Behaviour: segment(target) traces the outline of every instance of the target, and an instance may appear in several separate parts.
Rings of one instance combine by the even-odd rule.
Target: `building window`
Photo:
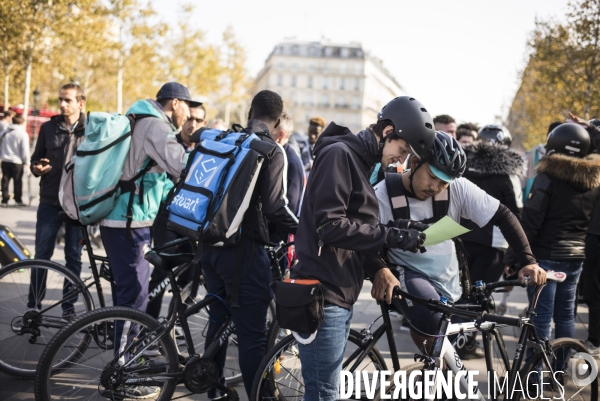
[[[327,77],[323,77],[322,80],[322,88],[324,89],[328,89],[329,87],[329,78]]]
[[[323,72],[328,72],[329,68],[329,66],[328,62],[324,62],[323,65]]]
[[[314,71],[315,69],[315,64],[314,62],[310,62],[308,66],[309,71]]]
[[[297,45],[293,45],[291,48],[291,53],[295,55],[299,54],[299,46]]]
[[[352,105],[354,109],[359,109],[360,107],[360,100],[358,96],[354,96],[352,101]]]
[[[333,53],[333,48],[331,47],[326,47],[325,50],[325,55],[329,57],[331,57]]]
[[[278,86],[282,86],[283,84],[283,76],[280,74],[278,74],[277,77],[277,84]]]
[[[328,95],[324,94],[320,96],[322,97],[321,98],[320,107],[329,107],[329,100]]]
[[[349,49],[347,48],[341,48],[340,54],[342,58],[343,56],[344,58],[349,56]]]
[[[340,66],[340,74],[346,74],[347,72],[347,67],[346,63],[341,63]]]
[[[345,101],[345,97],[343,95],[339,95],[341,96],[338,96],[336,106],[337,107],[343,108],[346,107]]]
[[[341,90],[345,90],[345,77],[344,79],[343,77],[339,79],[339,89]]]
[[[307,93],[305,99],[305,105],[308,107],[312,107],[313,105],[313,97],[311,93]]]
[[[298,68],[298,63],[295,61],[294,61],[291,66],[292,71],[293,70],[297,70]]]
[[[308,51],[309,53],[309,55],[316,55],[317,53],[317,49],[314,47],[310,47]]]
[[[293,87],[297,86],[296,85],[296,77],[297,76],[293,75],[292,74],[291,79],[290,85]]]
[[[285,67],[285,65],[284,61],[279,61],[278,66],[279,69],[284,69]]]
[[[307,79],[307,86],[308,88],[312,88],[313,86],[313,78],[312,76],[308,76]]]
[[[356,91],[360,91],[361,89],[361,81],[363,80],[359,79],[356,79],[355,85],[355,89]]]

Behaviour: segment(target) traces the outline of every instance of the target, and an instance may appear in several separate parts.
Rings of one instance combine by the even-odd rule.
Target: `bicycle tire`
[[[177,384],[177,378],[172,377],[167,379],[160,377],[163,368],[165,373],[178,372],[178,355],[171,337],[167,335],[158,342],[158,352],[154,359],[145,356],[134,362],[136,365],[126,374],[130,376],[117,376],[122,360],[116,359],[112,348],[103,346],[93,347],[97,342],[98,328],[122,320],[132,324],[124,326],[131,330],[137,324],[142,329],[137,333],[130,331],[126,336],[135,337],[135,341],[144,341],[147,330],[152,330],[161,326],[158,321],[146,313],[128,307],[109,307],[92,311],[80,317],[76,321],[65,327],[53,337],[41,356],[38,369],[35,378],[34,389],[36,401],[49,401],[61,399],[84,400],[128,399],[127,395],[116,391],[122,390],[107,390],[105,383],[110,383],[112,378],[117,378],[116,383],[124,383],[127,379],[135,383],[136,374],[144,374],[145,369],[152,369],[150,380],[164,380],[163,386],[153,399],[157,401],[171,400]],[[56,360],[62,358],[62,350],[72,348],[71,342],[79,344],[78,336],[94,337],[93,341],[89,341],[87,347],[81,347],[77,358],[70,357],[69,362],[57,368],[62,364]]]
[[[292,400],[298,400],[303,398],[303,391],[304,385],[301,376],[301,365],[298,356],[297,341],[292,334],[278,341],[263,360],[254,379],[250,400],[275,400],[279,401]],[[378,349],[373,347],[363,360],[372,364],[372,371],[387,370],[387,366],[384,359]],[[349,335],[347,345],[350,343],[358,347],[363,347],[363,336],[358,332],[351,329]],[[296,382],[295,387],[289,384],[282,384],[284,377],[274,378],[280,374],[282,370],[285,371],[284,375]],[[347,346],[346,349],[346,356],[351,355],[354,350],[349,350]],[[264,396],[265,392],[274,396]],[[290,394],[295,392],[299,394]]]
[[[406,368],[400,370],[407,372],[405,378],[408,379],[411,373],[415,371],[424,371],[424,365],[423,361],[408,365]],[[394,398],[394,394],[396,389],[393,379],[390,385],[384,392],[385,394],[389,394],[391,398],[386,398],[389,399],[406,401],[413,400],[407,393],[407,397]],[[378,391],[373,401],[379,401],[383,399],[380,391]],[[413,398],[419,400],[422,398]]]
[[[504,378],[510,370],[510,360],[508,356],[502,334],[499,328],[492,329],[494,330],[482,332],[484,353],[488,377],[494,378],[492,377]],[[502,388],[500,388],[498,394],[503,394]],[[502,387],[501,384],[498,385]]]
[[[64,266],[51,261],[34,259],[21,261],[3,267],[0,272],[0,370],[11,375],[23,378],[33,378],[41,354],[44,348],[55,334],[68,323],[63,317],[63,312],[60,303],[63,298],[63,287],[65,282],[79,286],[78,298],[74,305],[74,315],[80,315],[94,309],[94,303],[90,292],[78,276]],[[45,291],[36,291],[35,286],[31,286],[33,268],[38,278],[41,270],[45,271],[41,274],[46,280]],[[32,290],[33,300],[37,307],[47,311],[39,315],[35,307],[28,308],[30,287]],[[34,337],[34,343],[29,342]]]
[[[551,341],[551,355],[549,355],[550,362],[552,367],[547,366],[543,353],[539,351],[535,352],[530,358],[520,372],[520,376],[524,383],[524,387],[527,386],[527,390],[531,390],[526,399],[538,399],[529,397],[529,396],[534,389],[529,387],[535,384],[539,387],[539,383],[532,383],[530,380],[525,384],[526,379],[530,373],[544,371],[548,371],[552,368],[558,371],[562,371],[570,374],[557,375],[558,379],[562,381],[561,385],[564,390],[564,400],[576,400],[597,401],[598,397],[598,379],[597,375],[589,384],[581,387],[573,382],[573,374],[578,375],[571,370],[571,363],[578,361],[570,359],[577,353],[587,353],[587,350],[581,342],[570,338],[559,338]],[[547,390],[554,391],[560,396],[561,391],[550,377],[545,380],[541,379],[544,385],[542,394],[536,393],[537,397],[541,396],[553,398],[553,394],[549,394]],[[525,395],[515,390],[516,400],[522,399]],[[571,396],[567,396],[568,392],[570,394],[580,392]],[[590,365],[586,363],[589,369]]]

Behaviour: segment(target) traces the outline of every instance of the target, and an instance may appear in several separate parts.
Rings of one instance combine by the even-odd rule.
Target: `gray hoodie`
[[[7,162],[17,164],[28,164],[30,156],[29,141],[29,137],[23,126],[14,124],[11,124],[6,130],[0,133],[0,160],[3,162]]]

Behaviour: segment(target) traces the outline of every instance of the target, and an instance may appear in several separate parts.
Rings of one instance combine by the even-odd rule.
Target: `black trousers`
[[[583,284],[583,291],[584,299],[589,309],[588,339],[600,341],[600,237],[592,234],[587,234],[585,242],[585,262],[584,260],[582,275],[580,280]]]
[[[473,284],[477,281],[481,280],[485,283],[495,282],[499,280],[504,268],[503,261],[504,252],[492,247],[470,242],[464,241],[464,245],[468,253],[468,260],[471,283]]]
[[[2,175],[1,185],[2,195],[2,203],[8,203],[9,197],[9,183],[11,179],[14,180],[14,196],[15,202],[20,203],[22,202],[22,181],[24,169],[24,165],[7,162],[2,161],[1,165]]]

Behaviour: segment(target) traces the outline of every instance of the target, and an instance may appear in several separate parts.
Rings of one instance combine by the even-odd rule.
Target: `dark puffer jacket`
[[[554,260],[584,260],[584,251],[585,235],[594,206],[600,195],[600,155],[590,155],[582,159],[559,154],[552,154],[541,159],[536,168],[537,174],[528,199],[523,210],[522,225],[531,245],[533,253],[537,259]]]
[[[491,196],[497,199],[520,219],[522,205],[520,201],[521,197],[519,176],[523,174],[523,160],[519,154],[502,145],[486,141],[481,141],[464,148],[467,158],[467,166],[464,176]],[[461,224],[473,231],[462,236],[463,241],[475,243],[491,247],[494,239],[494,233],[493,224],[489,223],[481,228],[469,220],[461,218]],[[498,229],[495,235],[500,235]]]

